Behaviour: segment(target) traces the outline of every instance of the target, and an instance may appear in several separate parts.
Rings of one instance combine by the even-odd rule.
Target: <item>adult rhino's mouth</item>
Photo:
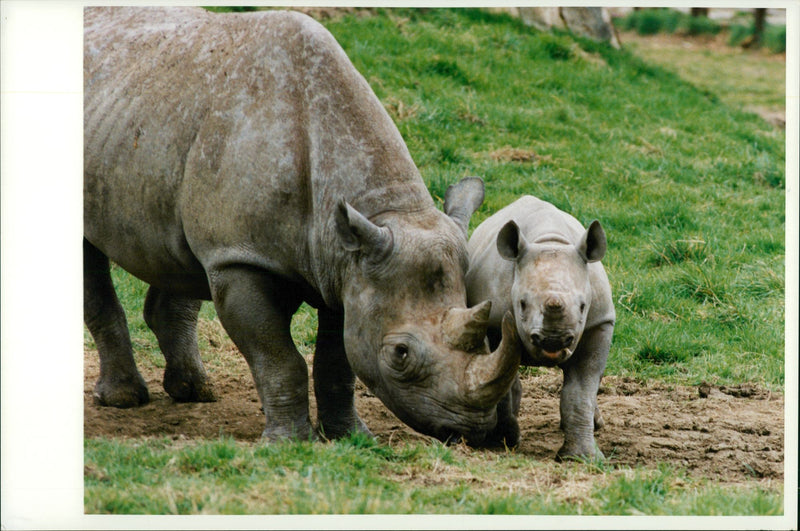
[[[457,443],[464,441],[470,444],[478,444],[484,440],[490,431],[494,429],[497,422],[496,407],[480,408],[472,407],[463,403],[457,406],[458,398],[453,398],[450,402],[445,402],[424,392],[418,395],[418,399],[423,400],[425,414],[403,420],[416,430],[434,437],[443,442],[449,444]]]
[[[382,349],[379,366],[380,379],[371,389],[401,420],[419,432],[450,442],[464,438],[470,441],[480,442],[496,425],[496,406],[513,384],[520,361],[520,350],[512,314],[507,312],[503,320],[501,341],[495,351],[489,351],[485,338],[490,304],[488,301],[469,309],[450,308],[441,324],[445,346],[450,348],[441,353],[423,343],[422,347],[409,340],[399,341],[393,336],[386,340],[387,348]],[[427,357],[427,369],[421,372],[409,369],[417,366],[410,361],[415,354]]]
[[[463,442],[472,447],[479,447],[486,439],[490,430],[473,430],[465,432],[446,428],[442,428],[433,436],[447,445],[459,444]]]

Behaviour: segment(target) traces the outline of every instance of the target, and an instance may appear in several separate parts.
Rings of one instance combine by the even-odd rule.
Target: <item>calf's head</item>
[[[477,444],[496,423],[496,405],[512,385],[519,363],[511,314],[507,316],[504,340],[495,352],[490,352],[486,338],[490,303],[486,302],[471,308],[466,307],[465,275],[468,264],[466,234],[469,217],[483,200],[483,183],[478,179],[466,179],[449,189],[445,199],[445,215],[432,208],[413,213],[383,213],[369,220],[347,203],[340,202],[336,216],[337,231],[346,249],[352,253],[351,267],[343,288],[344,321],[344,342],[349,363],[359,378],[403,421],[418,431],[445,440],[462,438]]]
[[[594,220],[575,246],[564,237],[554,236],[529,244],[514,221],[509,221],[497,235],[497,249],[503,258],[514,262],[514,278],[511,290],[511,295],[517,333],[531,359],[524,360],[533,364],[556,365],[565,362],[573,354],[583,332],[592,298],[592,292],[588,264],[602,259],[606,250],[606,236],[599,222]]]

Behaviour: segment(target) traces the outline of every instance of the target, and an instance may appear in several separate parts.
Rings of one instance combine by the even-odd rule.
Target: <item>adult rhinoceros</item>
[[[319,325],[313,369],[320,432],[330,439],[355,429],[368,431],[356,413],[353,396],[356,375],[401,419],[419,431],[444,439],[460,435],[477,441],[496,424],[495,406],[514,380],[520,356],[505,344],[491,354],[484,339],[490,303],[467,309],[464,277],[467,268],[466,231],[469,217],[483,199],[483,181],[468,178],[447,191],[444,214],[437,210],[393,121],[332,36],[320,24],[297,12],[216,15],[200,9],[88,8],[85,13],[85,166],[84,201],[85,321],[99,348],[102,370],[94,392],[100,403],[124,408],[148,401],[148,391],[135,366],[125,319],[109,277],[109,258],[150,285],[143,312],[167,360],[163,386],[175,400],[214,400],[196,345],[196,319],[202,299],[212,299],[223,326],[246,358],[265,412],[267,439],[314,435],[309,416],[307,367],[289,335],[290,319],[303,300],[318,308]]]

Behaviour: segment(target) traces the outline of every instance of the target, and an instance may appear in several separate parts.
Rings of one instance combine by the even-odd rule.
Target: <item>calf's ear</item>
[[[510,261],[514,261],[518,260],[525,250],[527,246],[527,242],[521,233],[517,224],[512,220],[506,223],[501,229],[498,234],[496,242],[497,249],[502,258]]]
[[[373,258],[378,258],[383,256],[392,248],[393,240],[391,232],[388,228],[375,225],[343,199],[337,205],[335,216],[335,227],[344,248],[350,251],[361,251]]]
[[[461,229],[466,237],[468,232],[469,221],[471,216],[480,206],[484,199],[484,183],[479,177],[466,177],[457,183],[449,186],[445,193],[444,204],[444,210],[447,215],[452,218]]]
[[[598,220],[594,220],[586,231],[582,237],[580,242],[577,247],[579,253],[587,263],[600,261],[604,257],[607,247],[607,242],[604,230]]]

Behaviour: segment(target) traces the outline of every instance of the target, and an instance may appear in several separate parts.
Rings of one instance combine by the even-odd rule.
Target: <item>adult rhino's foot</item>
[[[334,419],[321,420],[317,430],[322,438],[326,440],[334,440],[346,437],[354,433],[360,433],[372,438],[374,438],[374,434],[369,429],[363,421],[356,415],[354,419],[352,418],[346,420]]]
[[[261,440],[266,443],[286,441],[319,441],[321,439],[309,422],[303,422],[289,427],[285,426],[267,426],[262,433]]]
[[[102,406],[107,406],[121,408],[127,408],[140,406],[149,403],[149,394],[145,383],[141,376],[137,374],[135,379],[125,380],[100,379],[96,384],[93,393],[96,403]]]
[[[556,461],[562,462],[568,460],[600,460],[604,459],[604,455],[593,440],[591,444],[581,444],[577,442],[565,442],[558,451],[556,457]]]
[[[165,390],[175,401],[182,402],[212,402],[216,401],[216,397],[212,387],[204,375],[188,375],[183,372],[171,370],[168,367],[165,371],[163,386]]]
[[[495,448],[496,447],[516,448],[519,444],[520,440],[520,431],[517,419],[512,416],[503,419],[499,419],[495,429],[489,432],[482,441],[475,441],[467,440],[467,443],[475,447]]]

